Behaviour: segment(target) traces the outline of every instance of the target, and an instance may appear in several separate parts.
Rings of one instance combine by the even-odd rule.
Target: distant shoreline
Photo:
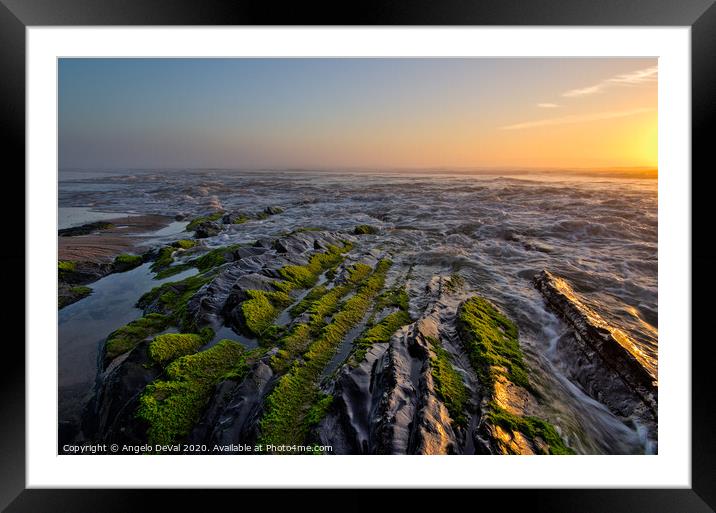
[[[59,170],[60,179],[63,180],[62,174],[74,173],[91,175],[94,173],[116,175],[114,174],[151,173],[212,172],[263,173],[308,173],[349,174],[362,173],[372,175],[389,174],[412,175],[507,176],[522,176],[526,175],[535,176],[545,175],[554,176],[573,176],[648,179],[658,179],[658,168],[650,167],[581,168],[575,169],[537,168],[448,168],[441,167],[431,168],[383,168],[377,169],[357,168],[184,168],[137,168],[115,169],[87,169],[65,168]]]

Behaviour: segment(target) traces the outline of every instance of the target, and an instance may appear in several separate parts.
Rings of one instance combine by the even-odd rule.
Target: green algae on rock
[[[431,372],[434,382],[435,390],[438,396],[444,403],[448,411],[455,426],[466,427],[468,420],[467,409],[469,402],[469,395],[461,376],[455,369],[452,364],[450,354],[442,346],[439,340],[431,338],[429,340],[434,356],[431,360]]]
[[[193,267],[197,269],[201,272],[205,272],[221,265],[231,260],[230,255],[241,246],[237,244],[213,249],[204,254],[185,263],[175,265],[171,265],[174,261],[174,254],[177,248],[184,250],[197,246],[194,241],[181,240],[161,249],[159,257],[152,266],[152,270],[156,272],[155,279],[163,279],[177,274]],[[193,245],[186,245],[189,241]],[[184,243],[178,246],[177,243]]]
[[[271,359],[271,366],[277,371],[285,371],[291,360],[306,350],[312,338],[318,335],[322,327],[326,325],[326,319],[334,313],[339,308],[342,298],[366,280],[372,270],[368,265],[357,263],[350,268],[345,283],[335,286],[329,290],[322,286],[316,287],[309,292],[305,298],[294,307],[299,314],[304,312],[310,315],[308,322],[299,324],[293,327],[290,332],[279,340],[280,351]]]
[[[120,254],[114,258],[113,265],[115,272],[124,272],[135,268],[143,264],[143,260],[142,256],[138,255],[124,254]]]
[[[169,316],[172,323],[178,326],[185,331],[193,331],[196,327],[190,325],[192,324],[187,317],[187,303],[197,291],[214,277],[213,273],[210,272],[188,277],[181,281],[162,284],[141,296],[137,303],[138,307],[144,309],[146,313],[155,312]]]
[[[229,261],[227,257],[241,246],[240,245],[237,244],[219,248],[212,250],[205,254],[190,261],[189,265],[197,268],[200,272],[204,272],[208,270],[219,266]]]
[[[360,225],[359,225],[354,228],[353,233],[356,235],[377,234],[380,231],[375,227],[370,225],[364,224]]]
[[[483,385],[492,391],[496,377],[496,373],[504,373],[514,383],[525,388],[529,387],[528,372],[518,340],[518,330],[516,325],[493,306],[490,302],[483,298],[475,296],[463,302],[458,310],[457,326],[461,338],[464,344],[471,362]]]
[[[575,454],[571,448],[567,447],[554,426],[548,422],[533,416],[518,416],[497,405],[493,402],[489,405],[486,417],[493,426],[497,426],[513,434],[519,433],[527,439],[532,447],[536,448],[539,453],[546,454],[569,455]],[[510,452],[511,446],[507,444],[502,444],[507,453],[520,454],[520,452]]]
[[[407,312],[399,310],[388,315],[378,323],[366,329],[362,335],[354,342],[355,352],[351,359],[353,365],[359,364],[365,357],[367,353],[375,344],[388,342],[394,333],[400,328],[410,323],[411,319]]]
[[[290,314],[292,317],[296,317],[306,311],[310,307],[312,303],[320,298],[327,292],[327,288],[323,285],[319,285],[312,288],[299,302],[292,306],[290,310]]]
[[[291,304],[291,298],[284,292],[277,291],[269,292],[258,290],[247,290],[246,292],[248,299],[242,302],[240,306],[240,325],[248,334],[260,338],[265,335],[282,309]]]
[[[58,296],[58,307],[61,308],[78,301],[83,298],[86,297],[92,293],[92,288],[85,286],[75,286],[73,287],[69,287],[64,294],[60,293]]]
[[[190,239],[181,239],[176,241],[171,245],[177,248],[186,250],[196,246],[197,244],[198,243],[194,240]]]
[[[142,317],[135,320],[111,333],[107,338],[105,345],[105,363],[106,363],[134,348],[138,344],[149,336],[157,333],[169,327],[170,321],[168,317],[157,313],[150,313]]]
[[[151,266],[151,270],[156,272],[168,267],[174,262],[173,255],[177,248],[173,246],[169,245],[161,248],[159,251],[156,259]]]
[[[383,287],[387,271],[391,264],[391,260],[383,259],[377,265],[373,274],[362,283],[355,295],[346,301],[342,307],[333,317],[332,321],[321,329],[320,334],[310,345],[303,357],[303,361],[295,361],[288,372],[283,375],[265,402],[265,413],[260,422],[260,442],[270,444],[283,444],[300,443],[304,441],[314,417],[307,417],[314,405],[322,399],[317,383],[323,370],[334,355],[340,343],[350,329],[359,323],[369,311],[372,301]]]
[[[186,231],[193,231],[197,229],[202,223],[216,221],[220,219],[224,215],[225,211],[219,211],[203,216],[199,216],[191,220],[186,227]]]
[[[509,396],[523,396],[529,403],[534,401],[529,392],[533,390],[528,377],[528,370],[519,344],[517,326],[484,298],[476,296],[463,302],[459,307],[457,321],[458,332],[468,354],[470,361],[483,387],[482,414],[481,429],[487,432],[494,448],[498,453],[507,454],[539,453],[544,454],[570,454],[574,453],[563,441],[552,424],[537,417],[525,415],[523,411],[511,411]],[[517,385],[517,389],[510,388],[509,383]]]
[[[413,321],[408,313],[409,305],[409,298],[404,285],[400,285],[384,292],[377,297],[375,301],[373,311],[363,332],[353,343],[353,352],[348,360],[350,365],[354,367],[360,364],[370,349],[377,343],[386,343],[398,329]],[[378,323],[374,323],[374,317],[387,309],[397,309],[384,317]]]
[[[449,292],[455,292],[464,287],[465,282],[464,278],[457,273],[452,273],[446,281],[445,286]]]
[[[281,267],[278,271],[283,280],[275,283],[274,285],[277,289],[287,293],[298,288],[307,288],[315,285],[321,273],[334,268],[344,260],[343,253],[350,251],[352,247],[350,244],[345,244],[342,248],[332,245],[328,245],[326,251],[313,254],[306,265],[288,265]]]
[[[179,357],[191,354],[197,351],[200,347],[208,342],[213,336],[213,330],[206,327],[202,334],[188,333],[170,333],[156,336],[148,346],[148,354],[151,360],[158,364],[163,365]]]
[[[225,379],[240,379],[245,375],[248,368],[244,348],[241,344],[224,339],[205,351],[181,357],[173,361],[166,369],[167,380],[154,381],[147,386],[140,397],[137,417],[148,423],[147,435],[150,444],[166,444],[175,442],[188,434],[198,419],[216,384]]]
[[[58,261],[58,270],[60,273],[67,272],[72,272],[76,270],[76,262],[72,261],[65,260],[62,260]]]

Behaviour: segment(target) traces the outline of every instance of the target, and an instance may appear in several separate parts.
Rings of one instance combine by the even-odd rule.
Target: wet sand
[[[105,221],[115,225],[111,228],[87,235],[66,237],[58,237],[58,259],[99,263],[105,263],[110,261],[118,254],[135,251],[137,247],[146,242],[146,238],[139,235],[159,230],[169,225],[174,220],[168,216],[152,215],[112,218]]]

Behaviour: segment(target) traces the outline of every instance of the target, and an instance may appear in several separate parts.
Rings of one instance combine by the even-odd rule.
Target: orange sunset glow
[[[514,167],[594,168],[657,167],[657,59],[467,59],[354,59],[122,60],[107,61],[84,59],[64,62],[60,74],[60,153],[61,167],[123,167],[318,168],[471,168]]]

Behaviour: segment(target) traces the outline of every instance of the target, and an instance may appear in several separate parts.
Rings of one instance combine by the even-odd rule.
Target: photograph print
[[[58,60],[58,454],[229,454],[652,455],[658,453],[657,58],[62,58]]]

